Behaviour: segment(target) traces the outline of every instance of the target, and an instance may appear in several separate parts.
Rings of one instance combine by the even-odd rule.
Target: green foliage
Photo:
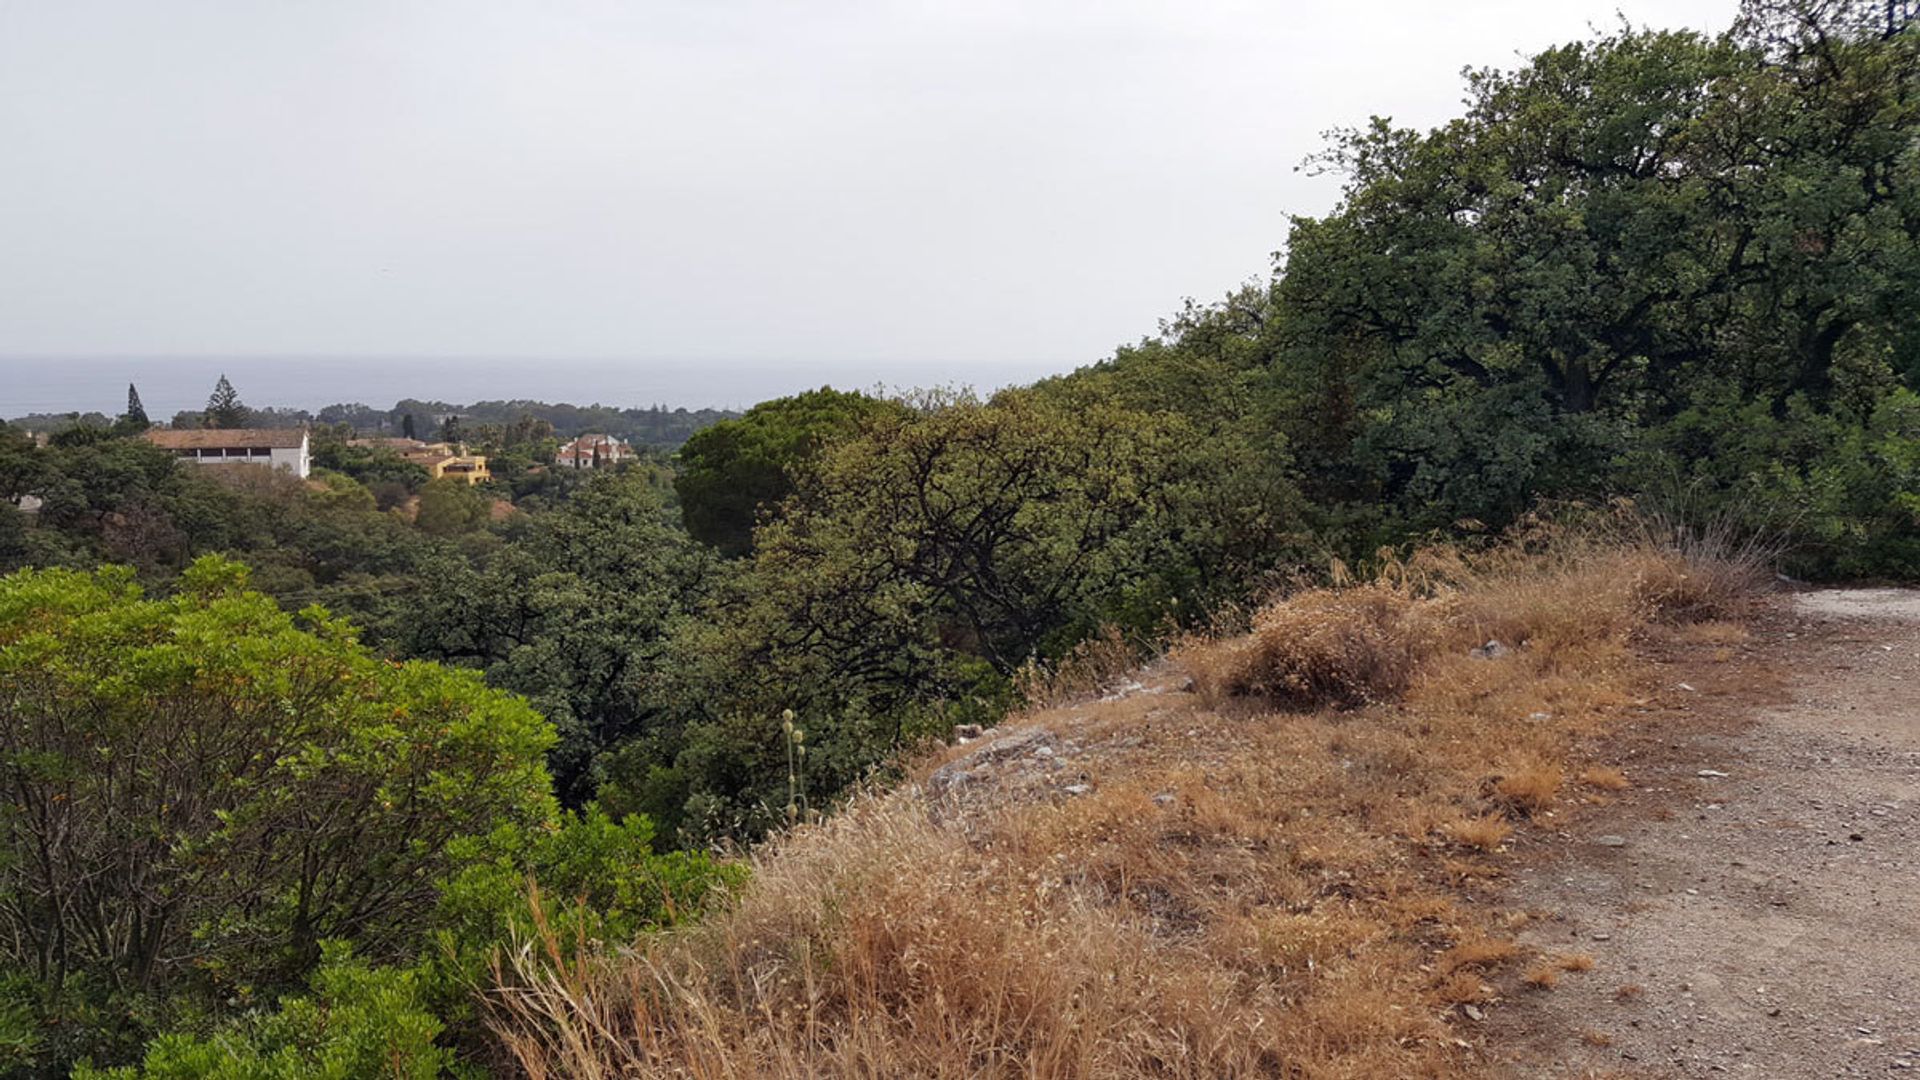
[[[420,489],[415,522],[420,530],[433,536],[450,537],[473,532],[482,528],[489,519],[491,500],[475,488],[458,479],[444,478],[426,482]]]
[[[150,422],[134,383],[129,383],[127,407],[121,418],[121,423],[126,424],[136,431],[145,429],[150,426]]]
[[[825,388],[761,403],[737,419],[721,421],[694,434],[681,449],[675,487],[688,533],[731,558],[746,554],[752,548],[753,530],[761,511],[777,506],[794,491],[798,472],[825,448],[857,433],[865,424],[898,409],[897,405],[861,394]]]
[[[342,473],[370,487],[377,484],[393,484],[411,493],[417,493],[428,480],[425,468],[407,461],[392,449],[380,446],[356,446],[349,443],[350,435],[333,430],[316,433],[311,446],[313,466]]]
[[[1809,569],[1887,565],[1913,527],[1865,476],[1890,449],[1868,450],[1871,416],[1920,355],[1920,162],[1912,150],[1920,115],[1920,38],[1862,30],[1879,24],[1873,5],[1749,3],[1735,31],[1717,37],[1630,28],[1543,52],[1516,70],[1472,72],[1467,115],[1425,134],[1378,122],[1340,137],[1324,161],[1349,177],[1343,204],[1328,218],[1295,220],[1266,332],[1283,426],[1299,456],[1306,491],[1359,547],[1467,517],[1498,526],[1542,498],[1633,492],[1648,481],[1646,463],[1677,450],[1676,471],[1716,477],[1696,503],[1733,506],[1763,471],[1785,484],[1763,501],[1810,529]],[[1764,440],[1807,436],[1839,458],[1823,464],[1802,456],[1762,469],[1755,455]],[[1754,449],[1730,463],[1707,430]]]
[[[814,806],[882,763],[902,744],[960,721],[997,719],[1014,701],[1012,675],[1032,658],[1056,657],[1104,623],[1146,633],[1168,618],[1179,619],[1206,585],[1234,573],[1223,537],[1251,525],[1254,514],[1283,515],[1290,489],[1246,507],[1221,500],[1235,486],[1210,483],[1217,450],[1186,417],[1166,410],[1142,412],[1057,387],[1051,393],[1009,392],[989,401],[933,398],[867,417],[860,434],[822,449],[800,478],[795,496],[756,533],[753,557],[721,581],[709,618],[680,627],[656,694],[666,704],[651,734],[606,759],[604,797],[677,823],[685,836],[758,831],[778,822],[788,801],[788,745],[777,717],[790,706],[807,730],[807,793]],[[661,803],[682,798],[679,820]]]
[[[255,569],[254,583],[293,610],[316,601],[377,627],[388,627],[405,612],[398,600],[419,565],[441,547],[439,541],[368,505],[364,487],[317,473],[326,490],[317,490],[288,475],[264,469],[204,470],[180,466],[171,456],[139,439],[110,437],[34,450],[26,440],[0,434],[0,502],[30,494],[45,499],[34,528],[0,528],[0,571],[28,565],[86,567],[108,560],[134,566],[149,587],[169,588],[172,575],[198,555],[217,551],[246,559]]]
[[[557,436],[564,439],[593,431],[615,435],[636,446],[669,449],[679,446],[691,435],[708,425],[737,415],[726,410],[653,407],[623,409],[602,405],[580,405],[522,400],[487,400],[464,404],[407,399],[383,414],[360,406],[337,406],[321,410],[320,420],[349,420],[364,431],[380,427],[390,431],[399,428],[407,414],[424,419],[457,413],[461,429],[477,433],[484,429],[496,430],[503,445],[518,438],[543,439]],[[469,441],[488,441],[473,433]]]
[[[241,401],[237,392],[226,376],[221,374],[208,400],[202,419],[202,426],[209,428],[231,429],[248,427],[252,420],[252,414]]]
[[[564,798],[576,805],[592,793],[590,770],[596,757],[613,745],[641,734],[661,713],[653,689],[671,627],[694,611],[714,569],[713,560],[681,530],[657,478],[642,468],[595,475],[559,509],[539,515],[510,533],[505,547],[482,564],[466,558],[445,558],[429,565],[415,616],[400,633],[407,653],[481,668],[491,684],[525,694],[561,733],[551,763]]]
[[[275,1010],[258,1012],[225,1024],[209,1035],[167,1034],[150,1043],[139,1065],[102,1070],[84,1064],[73,1071],[74,1080],[359,1080],[374,1076],[411,1080],[434,1080],[453,1064],[453,1053],[436,1042],[444,1026],[431,1010],[417,972],[370,965],[354,957],[348,948],[333,942],[312,975],[308,993],[283,998]]]
[[[480,979],[500,942],[532,942],[547,933],[565,949],[586,943],[618,945],[635,940],[638,935],[694,918],[717,897],[726,895],[744,881],[744,866],[720,862],[705,853],[682,851],[654,853],[654,824],[645,816],[631,815],[617,820],[593,803],[577,813],[567,812],[534,828],[507,822],[488,835],[460,840],[453,852],[465,866],[445,884],[440,900],[437,957],[452,968],[451,977],[471,982]]]
[[[1821,410],[1797,395],[1779,415],[1761,403],[1729,400],[1698,405],[1656,432],[1647,450],[1631,461],[1636,487],[1657,505],[1685,507],[1695,516],[1711,516],[1747,532],[1781,537],[1789,542],[1789,567],[1797,572],[1839,574],[1851,577],[1911,577],[1920,571],[1920,396],[1902,388],[1886,394],[1865,417]],[[1695,461],[1684,475],[1673,468],[1676,461]]]
[[[440,878],[456,870],[455,840],[510,825],[535,827],[554,813],[542,757],[553,731],[519,699],[484,688],[477,675],[421,663],[393,664],[369,656],[348,627],[314,608],[296,620],[245,587],[245,567],[205,557],[193,564],[170,599],[145,599],[126,570],[22,572],[0,581],[0,848],[0,966],[39,978],[43,1015],[98,1013],[101,1037],[118,1040],[183,1009],[245,1004],[298,978],[317,960],[323,939],[350,940],[370,959],[403,958],[430,924]]]

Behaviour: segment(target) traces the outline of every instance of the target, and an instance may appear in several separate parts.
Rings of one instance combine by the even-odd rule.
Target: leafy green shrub
[[[558,926],[563,942],[623,945],[642,933],[696,917],[713,898],[727,893],[745,878],[745,866],[691,851],[654,852],[654,824],[646,817],[632,814],[617,820],[591,803],[579,813],[567,812],[532,827],[507,822],[487,835],[463,838],[450,846],[450,854],[464,865],[443,886],[439,903],[438,957],[453,964],[449,976],[469,980],[482,974],[500,943],[533,940],[546,925]]]
[[[246,568],[210,556],[193,564],[170,599],[146,600],[125,569],[25,571],[0,580],[0,948],[0,971],[32,974],[38,982],[34,1007],[60,1037],[43,1048],[50,1061],[119,1044],[184,1017],[250,1006],[299,981],[320,958],[322,940],[346,940],[371,961],[406,959],[432,924],[440,880],[459,867],[458,838],[550,822],[555,811],[543,758],[553,730],[519,698],[486,688],[476,673],[375,659],[347,627],[316,608],[296,619],[245,587]]]
[[[399,1080],[432,1080],[453,1063],[453,1053],[436,1042],[444,1026],[429,1008],[417,973],[404,969],[372,966],[354,957],[346,946],[330,942],[305,994],[283,998],[276,1009],[240,1018],[207,1035],[167,1034],[152,1041],[138,1065],[101,1070],[83,1064],[73,1071],[73,1080],[360,1080],[375,1076]]]

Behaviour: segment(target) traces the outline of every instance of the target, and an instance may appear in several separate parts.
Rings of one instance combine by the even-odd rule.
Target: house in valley
[[[349,445],[392,451],[405,460],[426,470],[430,479],[453,478],[472,486],[492,479],[485,455],[469,453],[465,444],[452,444],[445,442],[425,442],[417,439],[390,437],[363,437],[349,440]]]
[[[472,486],[491,479],[486,456],[468,453],[465,446],[452,447],[444,443],[429,445],[417,450],[403,451],[401,455],[404,459],[425,469],[431,479],[453,478]]]
[[[585,434],[560,446],[555,455],[555,465],[576,469],[591,468],[609,468],[637,458],[637,452],[627,443],[613,436],[602,434]]]
[[[176,457],[202,465],[248,465],[287,470],[303,480],[308,477],[311,469],[309,433],[303,428],[165,429],[154,428],[144,433],[143,437],[155,446],[173,453]]]

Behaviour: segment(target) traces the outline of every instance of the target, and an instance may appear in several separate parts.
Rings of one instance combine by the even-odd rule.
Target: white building
[[[285,469],[302,479],[308,478],[310,470],[309,438],[306,429],[153,429],[144,434],[147,441],[182,458],[204,465],[246,464]]]
[[[638,453],[624,441],[606,434],[586,434],[560,446],[555,455],[555,465],[577,469],[588,468],[609,468],[636,458]]]

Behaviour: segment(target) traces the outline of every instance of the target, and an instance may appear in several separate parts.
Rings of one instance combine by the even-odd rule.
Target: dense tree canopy
[[[1755,5],[1728,35],[1630,29],[1545,51],[1517,70],[1472,73],[1468,114],[1427,134],[1376,123],[1340,137],[1324,160],[1349,178],[1343,204],[1328,218],[1296,220],[1270,309],[1268,358],[1291,410],[1311,493],[1327,503],[1385,502],[1401,525],[1509,519],[1544,494],[1601,495],[1654,482],[1625,468],[1662,459],[1641,451],[1675,422],[1724,431],[1754,418],[1742,405],[1758,401],[1766,424],[1796,425],[1795,417],[1832,416],[1857,429],[1920,363],[1915,287],[1920,287],[1920,163],[1915,35],[1845,32],[1848,23],[1885,27],[1873,5]]]
[[[525,524],[484,564],[453,555],[425,567],[422,604],[407,620],[402,639],[407,653],[482,668],[493,684],[525,693],[562,733],[553,762],[563,793],[576,800],[592,794],[588,771],[597,753],[641,733],[660,707],[650,692],[669,630],[697,607],[713,560],[679,528],[658,479],[643,469],[596,476],[561,507]]]
[[[686,528],[696,538],[730,557],[746,554],[751,548],[753,530],[763,508],[775,507],[793,493],[799,472],[827,446],[855,435],[865,423],[897,409],[895,405],[863,394],[824,388],[759,404],[737,419],[721,421],[693,435],[681,449],[675,484]]]

